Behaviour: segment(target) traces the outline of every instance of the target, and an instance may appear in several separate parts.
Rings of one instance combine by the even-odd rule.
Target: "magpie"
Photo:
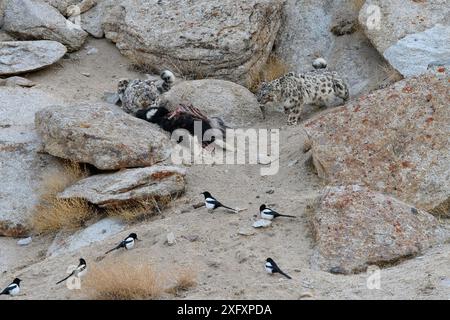
[[[216,199],[207,191],[201,193],[205,198],[205,205],[208,210],[208,211],[212,211],[220,207],[222,207],[233,211],[236,212],[236,209],[226,206],[221,203]]]
[[[295,216],[289,215],[280,214],[277,212],[265,206],[267,205],[263,204],[260,207],[260,212],[261,218],[269,220],[275,219],[274,218],[282,216],[283,217],[287,217],[296,218]]]
[[[106,252],[105,254],[107,254],[115,250],[122,248],[124,248],[128,250],[133,248],[136,240],[138,240],[136,233],[131,233],[130,235],[123,240],[114,248]]]
[[[9,295],[14,296],[19,294],[20,290],[20,285],[21,279],[17,278],[15,278],[12,283],[5,288],[0,294],[1,295]]]
[[[269,273],[273,274],[274,273],[279,273],[289,279],[293,279],[291,277],[282,271],[274,261],[272,258],[267,258],[266,261],[265,266],[265,270]]]
[[[59,281],[55,284],[59,284],[64,281],[73,276],[81,278],[80,277],[84,276],[87,271],[87,266],[86,261],[82,258],[80,258],[79,261],[79,265],[74,269],[70,275]]]

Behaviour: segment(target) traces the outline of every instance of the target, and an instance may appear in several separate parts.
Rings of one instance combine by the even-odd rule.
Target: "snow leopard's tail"
[[[175,76],[172,72],[168,70],[164,70],[161,74],[160,76],[163,81],[163,82],[159,87],[158,85],[158,90],[161,94],[170,90],[172,86],[175,81]]]

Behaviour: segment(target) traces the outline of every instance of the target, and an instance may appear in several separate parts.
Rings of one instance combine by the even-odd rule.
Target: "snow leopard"
[[[159,83],[157,80],[143,80],[137,79],[133,80],[123,79],[119,81],[117,91],[119,99],[121,102],[121,108],[126,112],[133,115],[136,115],[137,111],[151,107],[158,107],[161,102],[160,95],[170,90],[175,80],[174,74],[168,70],[164,70],[160,76],[163,81]]]
[[[344,80],[335,72],[320,70],[317,67],[316,70],[298,74],[291,72],[284,75],[279,78],[269,82],[263,82],[260,87],[256,95],[264,118],[265,116],[265,105],[278,104],[282,105],[286,114],[288,114],[288,125],[295,125],[300,121],[303,105],[310,104],[321,106],[328,106],[333,102],[336,97],[340,98],[344,101],[349,100],[349,92],[348,87]]]

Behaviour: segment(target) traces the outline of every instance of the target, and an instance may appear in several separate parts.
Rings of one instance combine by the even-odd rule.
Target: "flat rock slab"
[[[67,51],[66,47],[58,42],[42,40],[43,41],[12,41],[0,42],[0,76],[13,75],[24,73],[41,69],[53,64],[62,58]]]
[[[88,227],[73,234],[69,234],[65,232],[59,232],[55,239],[47,251],[47,257],[53,257],[61,254],[65,254],[80,250],[82,248],[104,240],[118,233],[124,229],[126,225],[118,219],[110,218],[105,218],[89,226]]]
[[[450,40],[448,32],[450,11],[450,7],[447,1],[437,0],[418,1],[404,0],[367,0],[359,12],[359,22],[364,32],[374,46],[387,60],[394,67],[405,76],[419,75],[425,72],[423,67],[427,59],[430,63],[448,52],[448,44]]]
[[[450,26],[437,25],[432,28],[426,30],[422,32],[408,35],[401,39],[396,43],[391,46],[384,52],[384,56],[390,64],[404,76],[409,77],[426,73],[429,64],[445,60],[450,58]]]
[[[4,10],[5,10],[3,29],[19,39],[24,40],[51,40],[59,42],[65,45],[69,51],[74,51],[80,49],[85,41],[88,35],[79,25],[68,20],[56,9],[50,5],[40,0],[5,0]]]
[[[80,105],[66,106],[55,106],[42,110],[36,114],[36,127],[43,142],[43,150],[52,155],[77,162],[88,163],[102,170],[112,170],[124,168],[151,166],[170,157],[171,143],[167,135],[155,125],[129,115],[122,111],[119,107],[105,103],[85,103]]]
[[[449,94],[450,84],[448,76],[439,78],[434,75],[424,75],[419,77],[403,80],[386,89],[376,91],[344,106],[327,111],[305,123],[305,130],[312,143],[312,157],[319,176],[336,185],[361,184],[368,186],[373,190],[391,194],[397,198],[434,214],[450,216],[450,98]]]
[[[122,170],[115,173],[94,175],[77,182],[63,191],[58,196],[62,198],[80,198],[85,199],[91,203],[104,207],[111,206],[116,206],[136,201],[161,198],[184,193],[185,187],[185,170],[174,166],[151,166],[153,167]]]
[[[60,101],[44,92],[36,89],[27,89],[15,87],[0,87],[0,115],[0,174],[1,178],[0,183],[0,236],[10,236],[17,237],[27,235],[29,227],[28,222],[39,199],[39,188],[45,176],[52,172],[63,170],[58,161],[50,155],[39,153],[41,143],[34,126],[34,116],[35,112],[52,105],[60,103]]]
[[[189,76],[226,79],[242,84],[247,82],[250,69],[258,70],[265,62],[271,50],[281,22],[283,0],[249,0],[238,2],[234,0],[199,0],[195,1],[185,0],[162,1],[152,0],[137,0],[117,2],[114,7],[106,11],[103,21],[105,37],[113,41],[121,52],[138,65],[150,66],[160,71],[167,69]]]
[[[393,198],[356,185],[325,188],[310,218],[316,245],[312,260],[312,266],[329,272],[347,274],[365,271],[369,265],[385,266],[393,264],[421,253],[426,249],[437,243],[445,240],[450,234],[440,227],[436,218],[424,211]]]

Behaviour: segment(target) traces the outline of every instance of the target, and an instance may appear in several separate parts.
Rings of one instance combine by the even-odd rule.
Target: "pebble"
[[[90,73],[82,72],[81,73],[82,75],[88,77],[90,77]]]
[[[253,227],[256,228],[265,228],[270,226],[272,222],[270,220],[260,219],[258,220],[253,223]]]
[[[17,241],[17,244],[20,246],[25,246],[31,243],[32,241],[32,237],[26,237],[28,238],[23,238]]]
[[[240,234],[238,235],[249,236],[254,235],[255,233],[255,231],[253,229],[249,228],[241,228],[238,233]]]
[[[166,237],[167,237],[167,243],[169,246],[174,245],[176,241],[175,240],[175,234],[174,236],[173,232],[169,232],[171,233],[168,233]]]
[[[92,47],[88,49],[86,54],[89,55],[95,54],[98,53],[98,49],[94,47]]]

